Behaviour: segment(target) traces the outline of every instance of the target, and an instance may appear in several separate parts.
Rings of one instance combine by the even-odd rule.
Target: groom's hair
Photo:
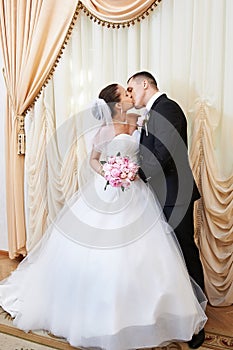
[[[146,71],[141,71],[139,72],[138,72],[132,75],[127,81],[128,84],[131,79],[141,78],[143,78],[141,79],[146,78],[150,84],[155,86],[157,89],[157,83],[153,75],[150,73]]]

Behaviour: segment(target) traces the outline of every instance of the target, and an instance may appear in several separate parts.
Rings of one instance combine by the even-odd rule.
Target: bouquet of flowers
[[[107,181],[104,190],[106,190],[107,186],[110,185],[113,187],[121,187],[122,191],[129,188],[131,182],[135,180],[139,168],[138,164],[132,161],[126,156],[122,157],[118,152],[116,156],[112,156],[107,159],[107,161],[101,161],[101,162],[103,166],[103,175],[104,177]]]

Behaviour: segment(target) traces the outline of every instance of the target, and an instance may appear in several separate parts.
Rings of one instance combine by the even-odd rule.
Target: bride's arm
[[[101,153],[97,151],[93,148],[91,153],[90,160],[90,164],[93,170],[95,171],[102,176],[104,175],[102,163],[101,165],[100,160]]]

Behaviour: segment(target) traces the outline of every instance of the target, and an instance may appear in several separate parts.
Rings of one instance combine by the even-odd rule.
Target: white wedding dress
[[[202,300],[196,298],[197,286],[193,287],[172,230],[165,221],[160,207],[150,188],[140,179],[135,180],[127,191],[108,186],[104,192],[105,180],[95,173],[95,180],[81,188],[65,206],[38,244],[19,265],[17,269],[0,284],[0,305],[13,316],[15,326],[25,331],[45,329],[57,336],[66,338],[69,343],[76,347],[99,348],[112,350],[133,349],[163,345],[171,341],[187,341],[204,326],[207,319],[204,311],[206,299],[199,289]],[[106,154],[113,155],[120,151],[122,155],[127,155],[136,160],[138,156],[138,146],[137,133],[131,136],[124,134],[116,136],[105,148]]]

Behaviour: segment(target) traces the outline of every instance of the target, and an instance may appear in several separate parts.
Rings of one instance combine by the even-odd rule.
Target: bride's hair
[[[97,151],[102,152],[103,147],[107,142],[111,141],[115,134],[115,130],[113,124],[112,118],[116,112],[114,107],[116,103],[121,101],[121,94],[119,90],[119,86],[116,82],[107,86],[100,91],[98,99],[96,99],[93,105],[91,110],[94,117],[98,120],[102,122],[101,126],[97,131],[94,137],[93,142],[94,147]]]
[[[100,93],[99,94],[99,98],[104,100],[106,102],[109,107],[111,111],[111,115],[114,116],[115,112],[116,113],[114,109],[115,104],[121,100],[120,97],[121,95],[119,91],[119,85],[116,83],[112,83],[114,84],[111,84],[102,89]]]

